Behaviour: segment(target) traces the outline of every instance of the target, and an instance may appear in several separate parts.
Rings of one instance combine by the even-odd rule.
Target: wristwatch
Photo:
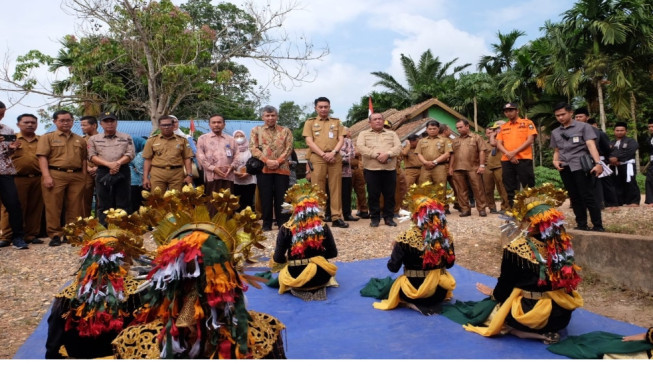
[[[187,174],[188,177],[193,177],[193,174]]]
[[[485,168],[485,165],[484,164],[480,164],[481,169],[482,168]]]
[[[435,160],[431,161],[435,164],[433,165],[438,165],[438,164],[437,160]]]

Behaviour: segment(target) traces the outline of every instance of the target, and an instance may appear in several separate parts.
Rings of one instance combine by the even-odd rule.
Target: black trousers
[[[627,165],[619,165],[617,168],[618,174],[615,179],[616,183],[617,198],[619,205],[639,204],[641,200],[641,195],[637,183],[636,178],[637,174],[636,167],[633,167],[635,175],[631,177],[631,181],[627,183]]]
[[[108,167],[98,167],[95,179],[95,187],[98,201],[96,211],[96,216],[99,220],[100,224],[106,226],[106,214],[103,212],[112,208],[122,209],[128,212],[131,208],[131,171],[128,164],[121,166],[119,172],[111,177]]]
[[[615,178],[614,174],[598,179],[602,186],[603,194],[603,200],[606,207],[614,207],[619,206],[615,185]]]
[[[519,160],[518,164],[514,164],[509,161],[502,161],[502,175],[504,187],[505,187],[510,205],[512,206],[516,192],[520,190],[520,184],[522,189],[528,187],[535,187],[535,178],[533,166],[531,159],[523,159]]]
[[[559,172],[565,188],[568,192],[574,214],[576,218],[577,225],[580,227],[587,226],[587,212],[588,210],[594,228],[603,228],[602,221],[601,210],[595,199],[594,192],[593,178],[580,170],[572,172],[568,166]]]
[[[130,214],[139,210],[141,205],[143,204],[143,199],[142,194],[143,188],[140,184],[139,186],[131,185],[130,192],[131,190],[131,204],[129,212]]]
[[[0,175],[0,200],[4,205],[9,216],[9,223],[12,230],[13,239],[19,238],[23,238],[24,234],[22,209],[18,199],[18,195],[14,180],[14,176],[10,175]]]
[[[256,188],[256,183],[251,184],[234,184],[233,191],[235,195],[239,196],[239,210],[242,210],[249,206],[255,211],[254,200]]]
[[[645,203],[648,204],[653,204],[653,162],[650,162],[648,168],[646,176],[645,187]]]
[[[364,175],[367,186],[368,196],[368,202],[370,210],[370,217],[372,221],[380,221],[381,216],[385,219],[392,219],[394,216],[396,177],[396,170],[372,170],[364,169]],[[380,210],[380,205],[379,201],[382,194],[384,198],[384,204],[382,216]]]
[[[274,216],[278,225],[281,227],[285,221],[281,206],[284,201],[284,197],[289,184],[289,176],[280,174],[262,174],[257,175],[257,183],[261,200],[261,205],[263,226],[271,227],[273,218],[273,207],[274,209]]]
[[[342,177],[341,179],[342,185],[341,183],[342,207],[343,217],[345,218],[352,215],[351,203],[352,183],[352,177]]]

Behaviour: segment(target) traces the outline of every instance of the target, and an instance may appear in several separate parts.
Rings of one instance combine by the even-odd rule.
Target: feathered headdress
[[[438,265],[443,260],[449,263],[453,262],[455,258],[453,247],[453,237],[448,231],[444,205],[438,198],[443,196],[446,201],[447,191],[443,184],[435,185],[430,182],[426,182],[419,185],[413,184],[408,191],[404,204],[408,206],[414,226],[420,230],[424,246],[423,267]]]
[[[143,323],[158,319],[165,325],[159,337],[162,347],[161,358],[198,357],[202,349],[212,358],[248,357],[248,341],[247,337],[248,315],[243,295],[248,283],[258,287],[257,277],[242,274],[245,264],[253,262],[252,247],[263,248],[260,242],[263,238],[259,217],[250,207],[235,214],[239,199],[228,190],[223,190],[208,197],[203,196],[203,187],[195,188],[186,185],[182,191],[169,191],[163,194],[157,189],[145,197],[147,205],[142,211],[161,220],[153,232],[154,240],[160,245],[148,276],[149,286],[143,296],[146,306],[140,310],[136,316],[137,321]],[[218,212],[211,218],[207,205],[213,206]]]
[[[102,226],[95,217],[81,218],[65,226],[64,231],[73,246],[82,246],[80,254],[81,262],[74,284],[67,288],[63,296],[71,300],[71,310],[64,315],[66,319],[65,330],[76,328],[81,337],[97,337],[106,332],[122,330],[125,318],[130,315],[126,310],[126,298],[136,291],[136,283],[127,279],[127,267],[132,263],[132,259],[144,253],[142,236],[148,229],[150,221],[136,213],[131,215],[122,210],[111,209],[106,212],[107,227]]]
[[[319,215],[322,207],[324,206],[326,199],[326,195],[317,185],[313,185],[309,181],[296,184],[287,191],[285,196],[286,204],[292,208],[292,215],[289,221],[284,225],[292,231],[292,237],[291,254],[303,257],[304,253],[307,248],[321,249],[323,241],[325,237],[324,231],[323,222]]]
[[[539,285],[545,284],[547,279],[551,282],[553,289],[564,288],[569,291],[575,290],[581,279],[578,273],[580,267],[575,264],[574,253],[571,242],[571,238],[566,232],[564,225],[564,214],[555,208],[562,205],[568,196],[564,190],[555,188],[552,184],[546,183],[538,187],[530,187],[521,191],[515,195],[513,208],[506,213],[519,222],[526,221],[529,226],[522,234],[530,248],[530,254],[528,260],[535,260],[539,265]],[[541,240],[545,245],[545,250],[539,251],[531,236]]]

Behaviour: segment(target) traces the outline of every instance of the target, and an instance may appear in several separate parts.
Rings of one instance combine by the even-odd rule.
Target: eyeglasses
[[[163,128],[170,128],[174,125],[172,124],[160,124],[160,127]]]

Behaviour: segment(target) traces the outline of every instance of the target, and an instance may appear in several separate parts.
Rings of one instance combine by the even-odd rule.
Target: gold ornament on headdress
[[[515,195],[513,208],[505,212],[508,215],[515,218],[517,222],[521,222],[533,208],[542,205],[546,205],[552,207],[558,207],[562,205],[567,198],[567,193],[565,190],[556,188],[550,183],[545,183],[538,187],[529,187],[519,192]]]
[[[319,207],[324,207],[326,200],[326,194],[316,185],[312,184],[308,181],[303,182],[295,184],[289,189],[287,191],[285,195],[285,201],[290,204],[294,207],[305,199],[308,198],[314,198],[317,200]]]
[[[252,253],[252,247],[264,249],[261,241],[265,240],[259,220],[260,216],[249,207],[239,212],[235,212],[239,205],[237,196],[232,195],[229,189],[213,192],[210,197],[204,196],[204,190],[202,186],[195,188],[187,184],[181,191],[172,190],[162,193],[158,187],[149,194],[143,194],[147,204],[141,208],[141,212],[157,219],[158,223],[153,233],[154,241],[160,246],[183,233],[191,231],[201,231],[218,236],[226,245],[232,255],[235,268],[240,271],[244,268],[245,264],[255,262]],[[217,213],[211,218],[207,205],[213,206]]]
[[[129,216],[123,209],[112,209],[105,211],[107,224],[107,228],[100,224],[98,219],[94,217],[84,218],[80,217],[75,221],[68,224],[64,227],[64,232],[70,242],[74,246],[80,246],[99,238],[117,238],[109,244],[119,251],[123,251],[128,258],[134,258],[146,252],[143,246],[143,235],[148,231],[149,227],[153,222],[150,217],[142,216],[138,213],[134,213]]]
[[[446,189],[445,185],[441,183],[436,185],[429,181],[427,181],[419,185],[413,184],[410,186],[403,203],[412,214],[424,202],[429,199],[434,199],[444,205],[451,204],[456,200],[451,189]]]

